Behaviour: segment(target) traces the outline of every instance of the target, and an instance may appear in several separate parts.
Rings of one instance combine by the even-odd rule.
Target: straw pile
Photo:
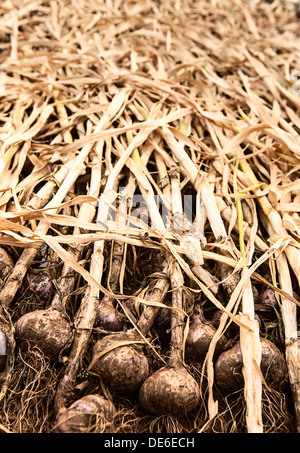
[[[100,395],[113,404],[115,411],[111,423],[100,421],[85,429],[91,432],[145,433],[232,432],[300,432],[300,355],[299,351],[300,207],[300,97],[295,73],[300,70],[299,22],[292,4],[283,1],[193,0],[92,0],[2,0],[0,8],[0,69],[5,85],[0,98],[0,200],[1,354],[0,429],[4,432],[55,432],[60,411],[86,395]],[[180,323],[183,364],[199,385],[199,404],[183,417],[148,412],[141,406],[137,391],[121,393],[93,370],[93,347],[113,331],[123,331],[123,346],[132,343],[147,356],[150,374],[167,364],[170,352],[170,334]],[[38,341],[23,341],[19,319],[38,310],[54,310],[67,321],[66,343],[54,359]],[[221,341],[227,351],[239,341],[243,364],[240,374],[243,386],[225,395],[215,379],[217,348]],[[284,383],[273,387],[260,367],[264,340],[272,341],[284,358],[288,373]],[[187,358],[188,329],[197,320],[214,329],[203,358]],[[136,327],[148,306],[154,320],[148,331]],[[115,324],[105,324],[103,307],[107,309]],[[272,300],[272,305],[264,303],[267,290]],[[126,340],[126,331],[136,335]],[[112,352],[109,345],[102,355]]]

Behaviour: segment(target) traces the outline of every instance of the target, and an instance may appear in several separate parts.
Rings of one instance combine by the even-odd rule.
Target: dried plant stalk
[[[4,275],[0,259],[0,291],[2,330],[0,347],[9,344],[8,355],[1,359],[7,366],[1,375],[0,412],[0,430],[10,432],[51,432],[53,425],[54,402],[52,398],[63,363],[47,367],[46,357],[25,355],[14,349],[13,324],[26,312],[45,307],[38,297],[30,297],[24,276],[28,270],[39,268],[38,251],[46,243],[64,261],[53,304],[62,308],[78,282],[75,304],[87,283],[87,289],[76,317],[69,309],[71,325],[75,325],[75,339],[65,370],[62,404],[67,403],[81,365],[88,352],[99,295],[123,308],[124,288],[140,286],[157,255],[170,255],[179,274],[157,275],[157,292],[146,300],[140,295],[132,298],[145,307],[139,322],[143,327],[147,313],[153,319],[171,277],[192,286],[186,289],[188,314],[194,316],[199,297],[210,320],[216,308],[224,311],[201,374],[194,368],[203,390],[200,406],[182,422],[173,416],[153,418],[136,409],[130,396],[116,417],[116,431],[161,432],[211,431],[232,432],[285,432],[294,430],[284,405],[285,391],[278,392],[262,387],[259,375],[260,350],[258,329],[254,318],[259,312],[263,337],[273,337],[285,352],[295,410],[294,424],[299,431],[299,345],[297,333],[297,308],[300,290],[299,144],[299,27],[292,2],[223,0],[122,2],[70,0],[33,1],[22,0],[18,3],[4,0],[0,7],[0,244],[10,255],[16,267]],[[216,344],[225,332],[232,342],[239,331],[244,360],[244,393],[229,408],[226,398],[215,402],[213,358]],[[136,218],[131,199],[116,222],[107,215],[117,196],[118,183],[125,181],[130,196],[142,194],[151,225]],[[158,354],[156,341],[147,341],[147,323],[141,331],[134,324],[134,341],[154,354],[153,367],[164,358]],[[194,198],[191,224],[184,217],[182,202],[186,193]],[[106,284],[101,284],[107,242],[112,245]],[[272,291],[275,307],[271,308],[260,302],[264,287]],[[182,287],[173,281],[174,305],[181,303]],[[82,378],[76,390],[86,392],[94,382]],[[84,250],[94,252],[91,267],[82,259]],[[135,268],[131,269],[125,256],[130,247]],[[122,315],[125,328],[132,327],[133,319]],[[96,213],[97,199],[101,193],[98,219]],[[48,374],[51,378],[46,389],[42,387]],[[105,385],[92,389],[106,393]],[[174,319],[184,315],[173,309]]]
[[[247,408],[246,418],[248,433],[263,433],[262,408],[262,380],[260,371],[260,367],[262,351],[260,340],[259,327],[258,321],[254,317],[254,304],[250,278],[246,283],[243,298],[243,314],[239,315],[241,321],[252,330],[247,330],[242,327],[240,330],[240,340],[243,362],[244,391]]]

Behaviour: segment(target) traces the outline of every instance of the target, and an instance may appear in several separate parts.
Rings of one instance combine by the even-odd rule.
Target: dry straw
[[[300,96],[293,89],[295,71],[300,69],[299,22],[289,1],[191,0],[136,1],[98,0],[91,2],[79,0],[3,0],[0,7],[0,70],[6,85],[0,93],[0,245],[13,257],[14,266],[1,282],[1,327],[8,339],[7,357],[1,375],[1,401],[0,432],[51,432],[61,404],[69,404],[81,392],[99,392],[114,400],[117,409],[116,432],[210,432],[300,432],[299,276],[300,272],[299,234],[300,230],[299,203]],[[113,395],[103,383],[77,377],[89,365],[91,347],[101,333],[95,329],[95,309],[102,297],[110,299],[122,316],[127,329],[134,327],[155,368],[166,362],[168,352],[158,341],[154,330],[145,334],[137,329],[138,320],[129,314],[127,303],[148,304],[144,297],[148,277],[159,275],[158,255],[165,256],[176,270],[181,286],[177,289],[171,275],[173,292],[184,290],[186,305],[178,311],[177,319],[185,323],[183,342],[199,303],[208,317],[216,309],[222,310],[223,314],[202,366],[190,369],[198,380],[203,397],[200,407],[183,421],[169,416],[158,419],[142,413],[137,401],[129,395],[123,400]],[[53,281],[56,297],[64,302],[74,333],[72,346],[56,364],[49,363],[36,347],[25,351],[15,344],[13,326],[19,316],[41,304],[36,292],[27,306],[28,271],[38,268],[43,243],[55,254],[59,263]],[[231,410],[223,409],[227,402],[214,387],[214,352],[218,339],[229,332],[232,325],[239,326],[234,340],[240,338],[243,361],[243,393]],[[286,359],[290,389],[264,398],[267,390],[260,369],[262,335],[267,337],[271,331]],[[268,285],[274,291],[278,302],[277,323],[264,318],[261,328],[255,317],[257,306],[256,294]],[[135,217],[133,196],[142,195],[151,223]],[[193,203],[188,223],[182,222],[180,232],[174,222],[185,218],[183,208],[184,195],[192,195]],[[168,304],[149,300],[148,305],[166,310]],[[292,424],[287,409],[287,400],[293,403],[294,413]],[[283,423],[275,419],[279,403],[285,418]],[[117,190],[125,186],[128,198],[125,202]],[[226,292],[232,281],[238,282],[230,293]],[[118,249],[121,257],[114,262],[114,250]],[[167,222],[161,211],[161,205],[168,216]],[[48,377],[51,387],[43,388]]]

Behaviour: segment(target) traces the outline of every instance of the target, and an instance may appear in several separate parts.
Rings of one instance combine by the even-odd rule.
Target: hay
[[[297,76],[300,70],[299,23],[291,1],[193,0],[134,1],[96,0],[89,2],[78,0],[3,0],[0,7],[0,71],[6,86],[0,86],[0,244],[11,256],[15,264],[8,274],[0,274],[1,329],[6,332],[8,343],[5,368],[0,375],[0,432],[53,432],[57,413],[55,398],[71,364],[75,363],[65,399],[70,403],[87,392],[103,394],[114,402],[118,413],[114,421],[115,432],[291,432],[300,430],[299,295],[300,258],[299,239],[300,99]],[[173,256],[183,276],[185,334],[199,304],[208,321],[216,308],[224,313],[203,365],[190,364],[189,369],[199,383],[202,396],[200,406],[182,421],[170,416],[153,417],[142,411],[136,395],[117,396],[89,371],[92,345],[107,333],[95,325],[96,309],[100,299],[110,300],[124,322],[125,329],[136,327],[140,312],[131,313],[127,306],[143,307],[147,286],[158,280],[162,269],[158,256]],[[24,313],[49,307],[53,299],[65,310],[74,332],[73,347],[52,364],[36,347],[27,348],[15,342],[13,325]],[[220,396],[214,384],[214,348],[219,338],[232,330],[231,343],[241,336],[243,345],[245,388],[236,398]],[[286,357],[290,383],[282,393],[266,387],[259,374],[260,346],[256,313],[261,317],[260,335],[273,340]],[[142,339],[153,370],[161,367],[168,357],[169,351],[153,327]],[[46,301],[30,286],[29,271],[49,273],[53,289]],[[275,290],[278,303],[275,319],[269,310],[259,310],[256,297],[267,284]],[[183,215],[181,205],[186,195],[193,200],[186,220],[176,229],[175,214]],[[139,215],[131,197],[140,195]],[[157,304],[157,309],[169,307],[167,299]],[[90,429],[105,432],[105,423]]]

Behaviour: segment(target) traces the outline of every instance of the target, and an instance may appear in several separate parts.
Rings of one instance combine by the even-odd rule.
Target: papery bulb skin
[[[60,311],[50,308],[46,310],[37,310],[23,315],[15,324],[15,334],[16,338],[20,343],[27,342],[38,347],[46,356],[53,360],[58,358],[61,352],[69,347],[72,341],[73,333],[68,321]]]
[[[142,348],[133,344],[115,347],[118,342],[131,340],[126,333],[108,335],[96,343],[93,349],[93,356],[91,370],[102,378],[104,383],[117,392],[133,392],[138,390],[149,374],[149,365],[148,360],[144,354]],[[112,348],[110,351],[102,355],[102,351]]]

